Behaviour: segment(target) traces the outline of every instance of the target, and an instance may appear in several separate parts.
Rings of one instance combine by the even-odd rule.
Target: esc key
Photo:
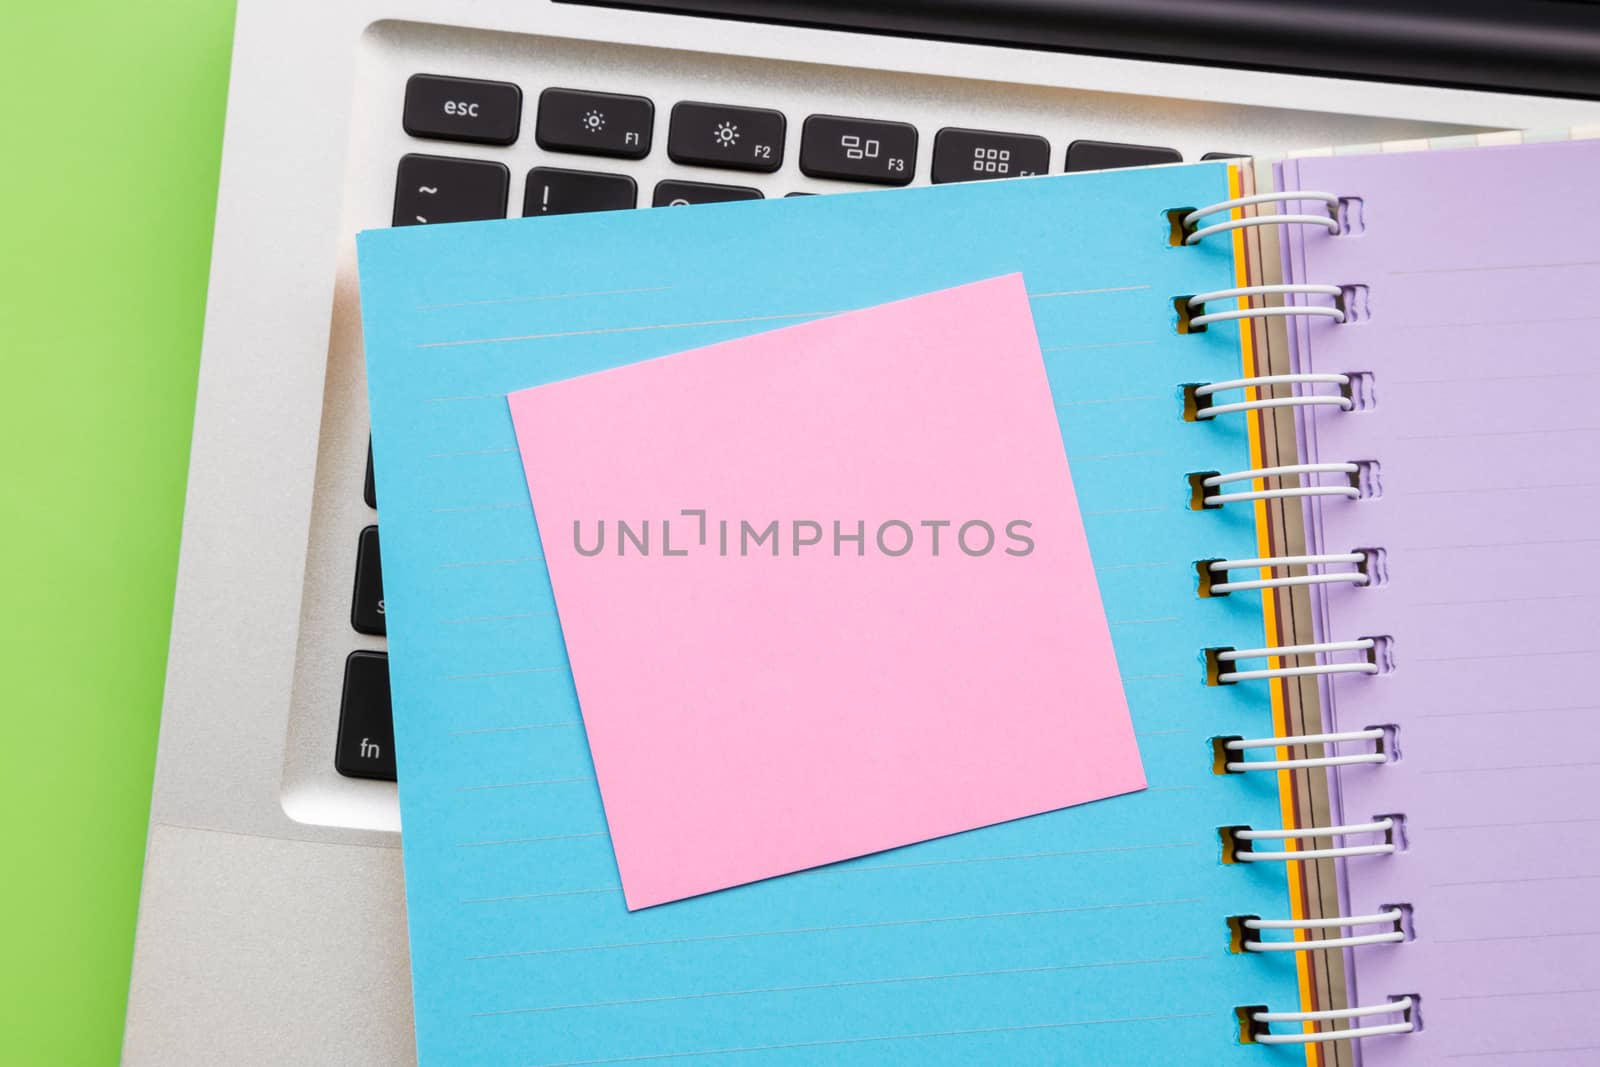
[[[513,83],[417,74],[408,79],[403,112],[403,125],[406,132],[415,137],[493,145],[510,145],[516,141],[519,133],[522,99],[521,89]]]

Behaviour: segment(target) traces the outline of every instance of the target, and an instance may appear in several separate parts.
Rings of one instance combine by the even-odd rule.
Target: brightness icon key
[[[629,159],[641,159],[648,155],[651,148],[655,106],[647,97],[561,88],[543,90],[539,98],[535,132],[537,144],[544,150]]]
[[[783,114],[776,110],[699,102],[680,102],[672,108],[668,134],[668,154],[673,162],[685,165],[768,173],[778,170],[783,163],[786,122]]]

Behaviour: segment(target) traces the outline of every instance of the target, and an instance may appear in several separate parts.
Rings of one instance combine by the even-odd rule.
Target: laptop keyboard
[[[648,192],[650,207],[668,207],[765,198],[762,190],[737,182],[738,173],[797,175],[841,183],[840,190],[911,184],[923,149],[916,126],[895,119],[813,114],[802,115],[797,162],[786,159],[785,142],[791,117],[776,109],[683,99],[672,103],[664,150],[673,163],[727,173],[729,181],[661,179]],[[653,155],[656,103],[646,96],[550,86],[537,96],[532,134],[541,150],[597,160],[591,167],[534,166],[522,178],[521,216],[528,217],[636,208],[642,202],[637,178],[620,168]],[[523,87],[509,82],[418,73],[408,79],[401,114],[404,131],[419,142],[508,146],[523,134]],[[404,155],[397,164],[392,224],[398,226],[504,218],[511,207],[512,172],[498,161],[424,151]],[[386,652],[363,649],[346,659],[334,765],[347,778],[396,779]],[[952,127],[941,128],[932,138],[930,180],[937,183],[1029,176],[1050,172],[1053,147],[1041,133]],[[378,525],[363,529],[356,545],[350,625],[357,634],[385,634]],[[1078,171],[1181,162],[1182,154],[1168,147],[1079,139],[1066,145],[1063,170]],[[369,443],[364,489],[366,506],[377,508]],[[1203,159],[1226,158],[1235,153],[1207,152]]]

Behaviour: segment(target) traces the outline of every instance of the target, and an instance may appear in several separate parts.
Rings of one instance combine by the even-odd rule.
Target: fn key
[[[386,653],[370,651],[355,651],[347,658],[335,756],[335,768],[343,776],[394,781],[396,777],[389,681]]]

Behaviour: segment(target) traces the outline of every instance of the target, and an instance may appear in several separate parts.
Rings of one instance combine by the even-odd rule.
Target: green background
[[[0,21],[0,107],[7,146],[0,169],[0,358],[3,362],[0,619],[0,827],[0,1064],[18,1065],[114,1064],[119,1055],[164,674],[205,296],[234,10],[232,0],[162,0],[158,3],[15,0]]]

